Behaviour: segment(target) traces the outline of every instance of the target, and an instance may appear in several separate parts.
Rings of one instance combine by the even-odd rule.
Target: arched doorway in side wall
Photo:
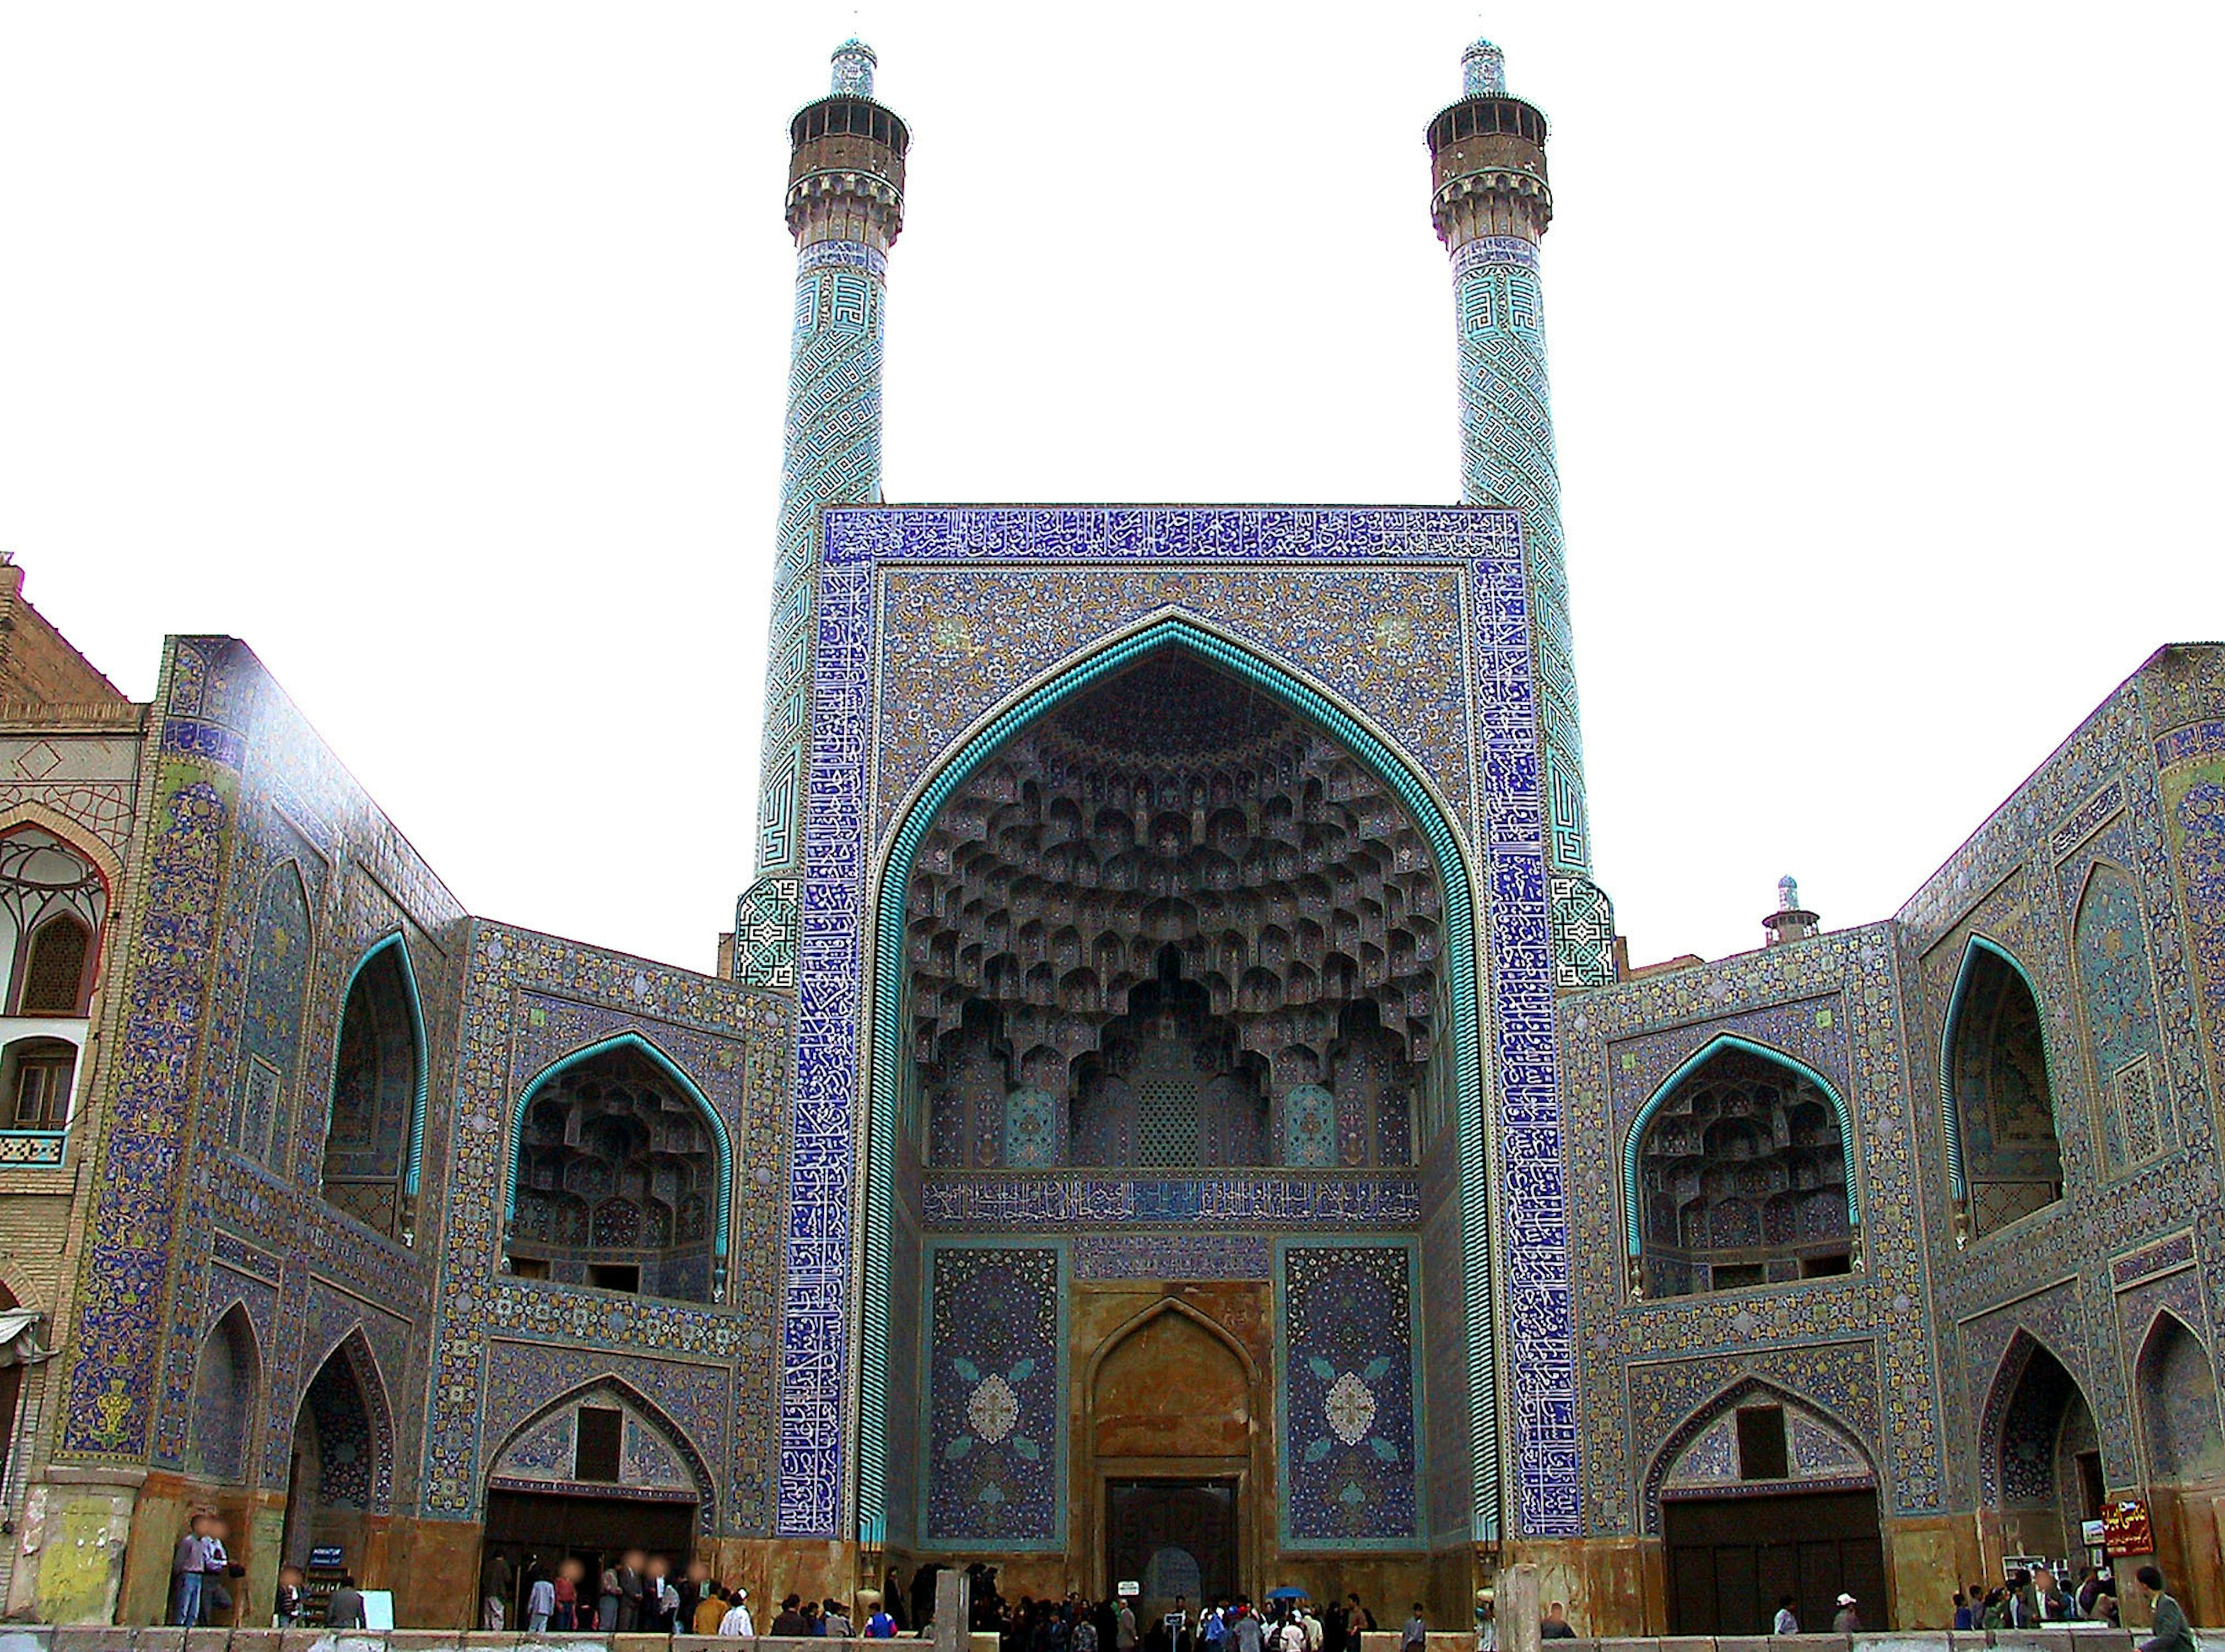
[[[1251,1457],[1257,1425],[1256,1370],[1230,1333],[1186,1303],[1170,1297],[1144,1311],[1112,1333],[1093,1359],[1087,1379],[1087,1482],[1093,1490],[1103,1574],[1095,1593],[1107,1595],[1124,1579],[1139,1584],[1136,1609],[1142,1624],[1157,1625],[1180,1597],[1194,1614],[1204,1600],[1258,1590],[1261,1581],[1252,1576],[1258,1484]]]
[[[1886,1599],[1877,1478],[1867,1452],[1850,1429],[1820,1408],[1768,1385],[1753,1382],[1721,1398],[1673,1434],[1649,1475],[1648,1499],[1664,1542],[1668,1630],[1671,1635],[1760,1635],[1768,1632],[1779,1598],[1792,1596],[1803,1630],[1827,1629],[1841,1592],[1855,1595],[1871,1627],[1885,1626]]]
[[[655,1406],[621,1381],[606,1377],[569,1394],[519,1425],[496,1456],[487,1485],[482,1566],[498,1553],[507,1561],[513,1585],[509,1622],[518,1624],[522,1603],[533,1577],[554,1574],[565,1558],[578,1559],[587,1574],[581,1610],[593,1612],[594,1578],[630,1548],[666,1557],[679,1574],[694,1555],[698,1532],[709,1529],[712,1514],[711,1481],[702,1459],[683,1434]]]
[[[2105,1483],[2098,1434],[2092,1409],[2078,1382],[2051,1350],[2019,1331],[2000,1361],[1981,1427],[1981,1468],[1989,1500],[1997,1507],[2003,1554],[2065,1557],[2081,1553],[2081,1523],[2101,1515]]]
[[[383,1553],[374,1560],[371,1552],[390,1508],[391,1442],[385,1394],[373,1357],[359,1332],[343,1341],[321,1364],[304,1394],[295,1424],[281,1554],[284,1563],[307,1567],[316,1551],[339,1550],[339,1564],[371,1587],[386,1583]]]

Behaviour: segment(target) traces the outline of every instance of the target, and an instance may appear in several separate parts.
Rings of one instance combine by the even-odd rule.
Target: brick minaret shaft
[[[833,53],[831,92],[795,115],[785,217],[799,251],[769,661],[756,866],[759,882],[796,875],[803,854],[802,794],[808,755],[812,600],[818,557],[818,513],[825,505],[877,502],[880,497],[881,387],[887,253],[900,232],[909,130],[902,119],[872,98],[875,54],[853,38]]]
[[[1515,509],[1522,516],[1546,769],[1543,787],[1550,812],[1548,851],[1553,871],[1589,877],[1589,843],[1538,265],[1538,245],[1553,211],[1544,150],[1549,128],[1540,111],[1506,92],[1503,54],[1489,41],[1477,41],[1463,53],[1464,96],[1432,119],[1426,134],[1433,161],[1432,223],[1451,256],[1456,297],[1465,503]]]

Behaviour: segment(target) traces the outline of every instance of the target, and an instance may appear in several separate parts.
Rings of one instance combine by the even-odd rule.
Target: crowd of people
[[[931,1632],[937,1566],[921,1567],[906,1591],[891,1569],[885,1593],[866,1591],[857,1603],[788,1594],[761,1629],[746,1587],[718,1581],[708,1561],[691,1560],[677,1577],[668,1557],[631,1548],[595,1573],[576,1554],[546,1567],[530,1553],[518,1570],[500,1550],[489,1552],[481,1572],[479,1627],[489,1631],[643,1633],[750,1639],[758,1636],[884,1639]],[[1128,1597],[1005,1599],[992,1567],[971,1567],[971,1630],[997,1634],[1001,1652],[1356,1652],[1378,1621],[1356,1592],[1318,1608],[1298,1590],[1279,1590],[1258,1606],[1243,1594],[1202,1602],[1195,1612],[1184,1596],[1144,1623]],[[2120,1604],[2113,1573],[2087,1566],[2068,1589],[2049,1567],[2013,1570],[1999,1587],[1972,1585],[1953,1595],[1955,1630],[2038,1628],[2053,1623],[2119,1623]],[[245,1570],[229,1557],[226,1522],[213,1508],[193,1510],[173,1553],[170,1622],[187,1627],[234,1624],[239,1618],[234,1588]],[[364,1628],[364,1598],[352,1574],[328,1575],[323,1601],[314,1604],[300,1567],[281,1567],[270,1619],[275,1627]],[[2152,1565],[2135,1573],[2154,1625],[2140,1652],[2197,1652],[2185,1616]],[[1426,1652],[1429,1627],[1418,1602],[1400,1628],[1400,1652]],[[1563,1603],[1552,1601],[1542,1613],[1541,1639],[1575,1638]],[[1831,1629],[1841,1636],[1863,1629],[1856,1598],[1840,1593]],[[1490,1591],[1479,1592],[1475,1630],[1479,1652],[1494,1649]],[[1803,1632],[1795,1600],[1781,1597],[1771,1630],[1780,1636]],[[522,1605],[523,1622],[511,1624],[512,1608]]]
[[[499,1551],[489,1554],[481,1576],[481,1628],[497,1632],[509,1627],[511,1603],[523,1592],[524,1628],[529,1633],[586,1631],[753,1638],[761,1633],[782,1636],[893,1638],[899,1631],[896,1616],[878,1596],[867,1599],[864,1613],[854,1616],[848,1603],[834,1598],[808,1601],[790,1593],[761,1630],[746,1587],[717,1579],[708,1561],[692,1560],[677,1577],[668,1557],[631,1548],[597,1573],[590,1585],[588,1566],[578,1556],[567,1556],[548,1570],[529,1554],[519,1574]]]
[[[1117,1596],[1095,1600],[1072,1592],[1061,1599],[1022,1598],[1007,1601],[997,1589],[992,1569],[975,1568],[972,1597],[972,1630],[998,1634],[1000,1652],[1359,1652],[1361,1633],[1378,1630],[1377,1620],[1355,1592],[1321,1608],[1293,1590],[1257,1605],[1243,1594],[1201,1601],[1195,1611],[1183,1595],[1149,1622],[1140,1621],[1133,1600]],[[1422,1607],[1417,1603],[1401,1630],[1401,1652],[1424,1647],[1428,1633]]]

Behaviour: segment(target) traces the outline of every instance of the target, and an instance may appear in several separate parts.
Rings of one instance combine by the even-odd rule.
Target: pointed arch
[[[1857,1134],[1853,1116],[1838,1087],[1812,1067],[1780,1049],[1733,1033],[1718,1033],[1680,1064],[1651,1094],[1634,1117],[1622,1143],[1622,1171],[1626,1231],[1629,1256],[1639,1256],[1642,1243],[1639,1196],[1639,1161],[1645,1134],[1663,1105],[1686,1080],[1721,1054],[1737,1049],[1786,1070],[1816,1088],[1830,1103],[1840,1130],[1848,1225],[1856,1234],[1861,1227],[1856,1155]]]
[[[340,992],[342,1012],[327,1074],[326,1125],[320,1184],[326,1200],[379,1228],[359,1199],[335,1199],[336,1189],[359,1186],[396,1187],[399,1193],[384,1231],[406,1244],[414,1243],[412,1212],[419,1189],[429,1088],[430,1064],[422,1004],[406,935],[399,928],[369,946],[352,966]],[[335,1176],[341,1086],[358,1014],[376,1017],[378,1012],[367,990],[384,972],[403,1013],[410,1067],[405,1080],[407,1093],[401,1148],[390,1169],[365,1177]],[[358,1004],[358,987],[366,989],[366,997]],[[385,1074],[374,1082],[384,1089]],[[375,1114],[379,1098],[371,1098]]]
[[[698,1530],[707,1533],[717,1530],[718,1483],[710,1468],[710,1461],[688,1431],[641,1387],[612,1370],[579,1381],[529,1413],[485,1456],[486,1481],[480,1490],[542,1489],[520,1479],[513,1488],[502,1485],[506,1456],[554,1420],[604,1396],[618,1402],[620,1408],[637,1415],[660,1438],[693,1481],[696,1495]],[[573,1478],[568,1467],[551,1478],[567,1482]],[[612,1489],[623,1497],[623,1484]]]
[[[2020,1409],[2055,1412],[2053,1426],[2060,1428],[2063,1411],[2074,1403],[2090,1417],[2093,1414],[2086,1387],[2070,1362],[2044,1337],[2019,1323],[1996,1362],[1981,1413],[1978,1434],[1981,1495],[1987,1503],[1998,1507],[2016,1488],[2009,1483],[2006,1455],[2013,1433],[2020,1422]],[[2027,1393],[2027,1383],[2038,1383],[2047,1392]]]
[[[191,1474],[222,1484],[247,1484],[254,1457],[253,1424],[263,1365],[260,1343],[244,1297],[236,1296],[209,1322],[195,1365],[185,1466]]]
[[[307,1432],[317,1445],[315,1510],[296,1510],[297,1497],[289,1494],[289,1521],[299,1512],[311,1518],[334,1510],[379,1514],[390,1513],[395,1450],[390,1400],[375,1354],[359,1322],[336,1339],[309,1369],[313,1374],[301,1389],[294,1417],[298,1461],[300,1436]],[[296,1545],[289,1540],[286,1547],[290,1556]]]
[[[2076,965],[2100,1157],[2108,1173],[2120,1172],[2157,1156],[2176,1140],[2145,911],[2136,879],[2127,867],[2098,856],[2088,868],[2072,910],[2071,949]]]
[[[301,1036],[314,940],[314,921],[304,872],[296,859],[288,856],[269,868],[260,886],[247,971],[238,1061],[226,1137],[229,1145],[282,1173],[290,1140],[288,1111],[296,1091]]]
[[[5,958],[7,1010],[12,1014],[73,1018],[86,1015],[99,971],[117,879],[114,858],[78,823],[46,808],[23,806],[0,813],[0,958]]]
[[[1109,1357],[1138,1332],[1162,1317],[1174,1315],[1191,1321],[1233,1355],[1248,1385],[1256,1394],[1261,1376],[1256,1363],[1239,1340],[1222,1325],[1189,1302],[1173,1297],[1163,1297],[1125,1320],[1107,1334],[1094,1351],[1086,1366],[1081,1389],[1085,1395],[1095,1390],[1100,1371]]]
[[[29,825],[44,830],[86,858],[99,874],[105,890],[111,899],[124,883],[124,865],[116,852],[84,822],[37,801],[22,801],[0,809],[0,839],[13,835],[18,829]]]
[[[697,1108],[708,1127],[715,1151],[716,1174],[711,1231],[713,1280],[709,1301],[723,1296],[732,1217],[733,1152],[726,1122],[694,1080],[655,1042],[637,1032],[626,1031],[583,1045],[546,1065],[520,1092],[510,1112],[504,1206],[505,1230],[515,1225],[524,1142],[524,1124],[533,1102],[555,1079],[597,1058],[621,1052],[631,1052],[647,1061]]]
[[[1681,1457],[1702,1434],[1748,1402],[1757,1400],[1815,1416],[1857,1453],[1862,1464],[1862,1478],[1873,1486],[1883,1484],[1876,1447],[1837,1408],[1815,1398],[1793,1385],[1747,1370],[1732,1377],[1685,1413],[1650,1459],[1642,1483],[1640,1516],[1645,1534],[1658,1535],[1662,1528],[1661,1507],[1666,1482]]]
[[[396,1447],[393,1404],[389,1383],[360,1319],[345,1332],[327,1342],[321,1355],[305,1368],[320,1374],[336,1361],[341,1361],[363,1402],[373,1454],[370,1472],[371,1510],[377,1513],[390,1512]]]
[[[1024,730],[1063,704],[1162,649],[1176,649],[1269,694],[1333,737],[1398,795],[1423,832],[1436,860],[1443,894],[1450,1079],[1460,1148],[1469,1431],[1476,1476],[1472,1505],[1479,1534],[1498,1530],[1501,1451],[1498,1429],[1496,1303],[1488,1216],[1474,870],[1479,864],[1433,783],[1372,722],[1331,692],[1194,616],[1166,609],[1068,657],[979,721],[901,804],[878,869],[867,877],[874,921],[867,939],[865,1086],[867,1146],[863,1213],[857,1490],[859,1530],[876,1536],[887,1529],[890,1283],[897,1115],[906,1090],[903,1027],[905,894],[922,843],[951,795]]]
[[[2222,1416],[2216,1373],[2206,1340],[2187,1319],[2169,1305],[2159,1305],[2149,1320],[2134,1364],[2134,1390],[2151,1484],[2195,1482],[2212,1483],[2225,1472],[2225,1416]]]
[[[1981,1235],[2060,1198],[2061,1155],[2054,1114],[2054,1088],[2041,1001],[2028,973],[2006,946],[1983,934],[1973,934],[1966,944],[1943,1025],[1938,1067],[1940,1117],[1952,1197],[1969,1211],[1973,1226]],[[2014,1064],[1994,1057],[2020,1052],[2027,1036],[2038,1071],[2016,1070],[2022,1096],[1994,1095],[1992,1089]],[[2027,1189],[1995,1210],[1978,1196],[1995,1186]],[[2020,1014],[2028,1007],[2032,1022],[2028,1035],[2000,1028],[2003,1014]],[[1981,1104],[1987,1109],[1982,1141],[1974,1143],[1970,1111]],[[2011,1139],[2025,1144],[2014,1149],[2001,1146],[2005,1122],[2016,1124]],[[2045,1142],[2039,1142],[2036,1128],[2040,1113],[2044,1115]],[[2004,1053],[1994,1047],[2012,1041],[2018,1049]],[[1986,1174],[2006,1169],[2019,1173],[2006,1177]],[[1982,1028],[1975,1021],[1979,1011],[1988,1012]]]

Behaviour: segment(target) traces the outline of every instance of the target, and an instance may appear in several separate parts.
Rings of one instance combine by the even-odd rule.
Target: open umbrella
[[[1267,1592],[1265,1598],[1269,1600],[1302,1599],[1308,1598],[1309,1591],[1299,1587],[1285,1586]]]

